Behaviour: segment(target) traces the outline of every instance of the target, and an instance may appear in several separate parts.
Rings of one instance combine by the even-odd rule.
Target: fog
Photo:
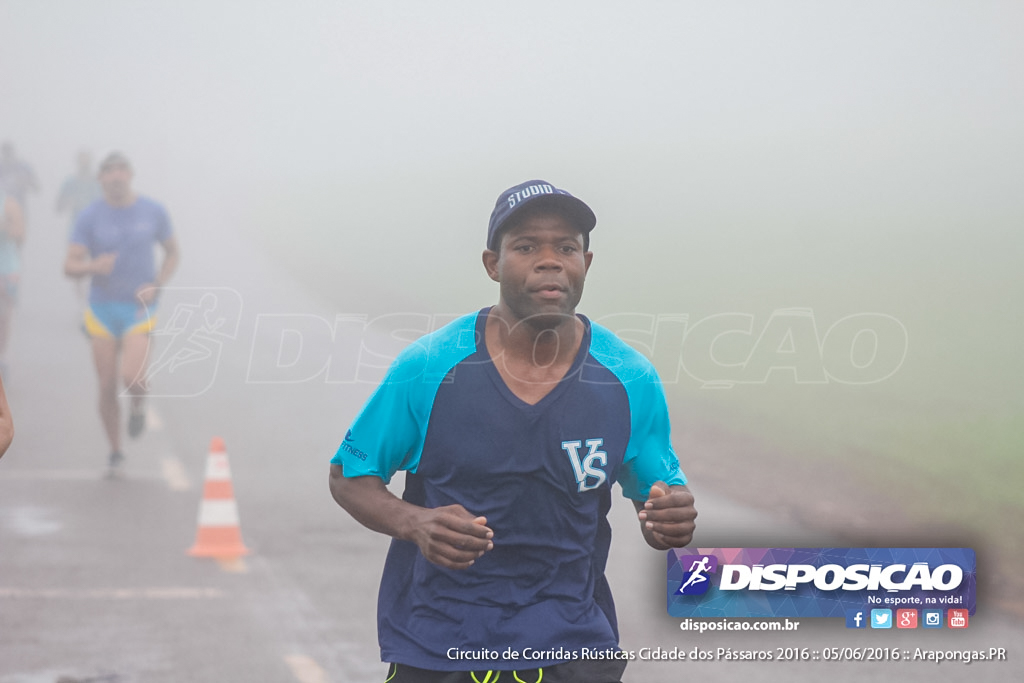
[[[1017,401],[1020,363],[1012,349],[1021,315],[1004,304],[1020,295],[1024,86],[1024,7],[1015,2],[783,3],[526,3],[500,9],[473,2],[421,3],[36,2],[3,0],[0,27],[0,135],[37,169],[43,190],[30,201],[34,230],[57,229],[51,201],[77,150],[123,150],[136,164],[136,188],[168,205],[186,255],[202,253],[210,235],[226,230],[263,250],[339,311],[377,313],[400,310],[452,313],[493,302],[496,293],[478,263],[487,217],[499,191],[526,178],[544,178],[585,198],[599,216],[585,309],[597,315],[626,312],[683,313],[694,318],[737,312],[764,317],[791,306],[813,309],[823,330],[842,317],[872,311],[899,319],[913,341],[905,368],[884,389],[905,396],[945,391],[989,407]],[[231,286],[230,275],[192,274],[185,268],[176,285]]]
[[[638,3],[629,8],[609,3],[526,3],[502,10],[471,2],[421,3],[36,2],[4,0],[0,37],[1,131],[46,181],[36,204],[47,205],[77,148],[125,150],[136,163],[138,187],[167,203],[190,249],[202,248],[201,231],[220,219],[287,238],[294,250],[340,235],[352,262],[372,261],[386,251],[408,270],[429,259],[466,284],[465,271],[475,275],[483,225],[498,191],[528,177],[544,177],[587,199],[597,211],[607,274],[636,263],[642,244],[657,243],[655,266],[639,276],[637,292],[657,285],[660,267],[701,268],[687,253],[732,251],[730,258],[747,258],[743,246],[787,243],[796,231],[820,242],[891,227],[920,234],[985,225],[1020,211],[1022,82],[1021,7],[1015,2],[786,3]],[[407,250],[388,249],[398,235]],[[430,248],[441,235],[447,248]]]
[[[117,571],[181,572],[183,585],[206,585],[202,566],[179,565],[194,506],[180,487],[146,489],[165,450],[197,481],[210,434],[222,434],[251,460],[238,468],[247,535],[265,559],[251,593],[273,596],[269,630],[341,669],[372,658],[372,588],[378,574],[368,531],[345,528],[323,485],[329,458],[371,384],[329,387],[321,374],[301,383],[278,373],[279,349],[251,340],[255,315],[451,316],[496,302],[497,291],[480,264],[489,214],[500,191],[530,178],[545,179],[587,201],[598,217],[582,312],[609,325],[652,357],[666,384],[676,444],[695,488],[747,504],[735,520],[800,509],[800,525],[852,529],[881,546],[898,522],[915,531],[921,519],[992,562],[984,580],[1013,580],[1024,553],[1020,499],[1024,364],[1021,355],[1024,231],[1024,4],[1015,1],[777,2],[483,2],[0,0],[0,134],[39,175],[41,190],[30,197],[23,298],[16,310],[7,388],[19,435],[0,468],[10,474],[0,508],[13,596],[64,584],[64,571],[96,548]],[[164,532],[152,545],[143,524],[118,526],[152,566],[121,558],[103,532],[123,520],[78,469],[105,463],[87,347],[77,329],[79,303],[61,273],[68,217],[53,212],[57,190],[83,148],[97,158],[117,149],[133,160],[135,188],[167,206],[184,256],[173,286],[216,295],[245,312],[219,331],[226,353],[190,394],[156,380],[152,403],[167,421],[134,445],[137,481],[115,493]],[[119,665],[143,674],[174,658],[159,634]],[[252,620],[244,593],[228,639],[251,640],[235,663],[278,651],[247,635]],[[89,567],[69,583],[105,587],[110,572]],[[58,534],[86,514],[88,547]],[[79,637],[78,663],[115,650]],[[46,533],[55,540],[41,561],[25,549]],[[338,565],[352,577],[353,597],[336,592]],[[53,493],[72,479],[84,503]],[[141,608],[109,631],[152,618]],[[707,529],[734,517],[701,512]],[[25,632],[63,638],[61,629],[40,626]],[[315,604],[337,621],[307,619]],[[772,546],[783,538],[766,534],[750,541]],[[647,621],[640,601],[632,622]]]
[[[400,311],[453,314],[494,302],[496,292],[479,265],[487,217],[500,190],[531,177],[547,179],[587,200],[599,217],[593,245],[596,256],[582,309],[598,317],[629,312],[688,315],[691,322],[724,313],[755,316],[754,333],[775,310],[813,310],[819,335],[845,317],[874,312],[897,319],[910,339],[900,372],[854,400],[872,402],[876,391],[914,403],[910,411],[928,415],[927,402],[941,395],[977,413],[1002,409],[1019,416],[1019,307],[1006,307],[1024,291],[1019,271],[1024,163],[1023,7],[1017,2],[784,3],[522,3],[511,9],[469,3],[4,2],[0,27],[0,132],[39,173],[43,190],[29,201],[34,230],[58,230],[51,202],[78,149],[125,151],[136,165],[136,187],[168,206],[187,259],[176,285],[231,287],[231,275],[188,270],[218,233],[252,244],[338,312],[379,314]],[[697,393],[696,402],[798,424],[795,409],[756,393],[792,385],[758,376],[746,392]],[[823,394],[804,388],[786,398],[815,404]]]

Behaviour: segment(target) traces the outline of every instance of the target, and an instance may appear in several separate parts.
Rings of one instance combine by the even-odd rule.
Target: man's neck
[[[532,405],[537,403],[552,391],[565,377],[571,368],[582,342],[584,323],[576,315],[567,316],[561,324],[550,327],[539,327],[510,315],[510,311],[499,303],[489,314],[485,330],[485,345],[496,369],[509,390],[521,400]]]
[[[124,208],[132,205],[136,201],[137,195],[133,192],[122,197],[106,196],[105,201],[111,206],[115,208]]]
[[[571,363],[579,349],[584,327],[582,322],[575,314],[564,316],[554,325],[548,326],[535,324],[529,320],[518,319],[507,307],[500,303],[491,309],[488,322],[488,341],[496,344],[509,362],[531,364],[540,367]]]

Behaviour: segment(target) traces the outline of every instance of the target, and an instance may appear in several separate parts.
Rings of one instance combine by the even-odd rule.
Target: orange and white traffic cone
[[[207,461],[203,498],[199,508],[197,537],[195,543],[187,554],[198,557],[208,557],[224,560],[236,559],[250,552],[242,543],[237,506],[234,497],[228,460],[223,439],[214,436],[211,443]]]

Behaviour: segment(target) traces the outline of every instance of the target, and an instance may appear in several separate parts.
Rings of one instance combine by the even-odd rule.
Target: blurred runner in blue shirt
[[[93,354],[100,386],[100,414],[111,449],[110,466],[115,469],[122,460],[120,433],[120,408],[117,397],[120,377],[131,397],[128,433],[134,439],[145,429],[146,364],[158,293],[178,265],[179,251],[166,210],[152,199],[136,194],[132,188],[132,166],[126,157],[115,151],[100,163],[99,178],[104,197],[83,210],[74,226],[64,269],[68,277],[92,276],[88,305],[85,315],[85,327],[92,340]],[[154,245],[162,246],[163,258],[158,269],[154,256]]]
[[[0,189],[4,190],[18,202],[22,209],[23,214],[27,217],[27,201],[29,193],[37,192],[39,188],[38,180],[32,167],[26,162],[18,157],[11,142],[5,140],[0,147]]]

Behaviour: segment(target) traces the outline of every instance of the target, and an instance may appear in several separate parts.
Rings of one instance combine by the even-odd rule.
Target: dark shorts
[[[510,671],[487,670],[475,671],[447,672],[421,669],[403,664],[390,664],[384,683],[621,683],[621,678],[626,666],[626,660],[589,660],[566,662],[548,667]]]

